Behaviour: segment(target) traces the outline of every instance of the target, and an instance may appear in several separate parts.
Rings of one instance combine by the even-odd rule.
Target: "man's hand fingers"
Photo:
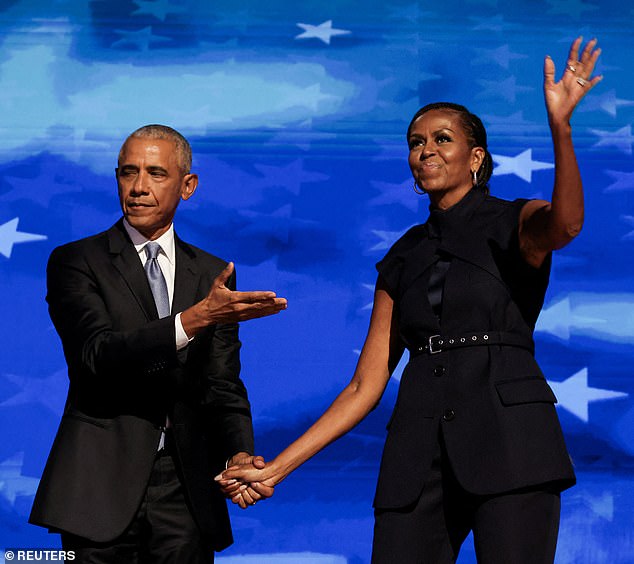
[[[232,503],[239,505],[242,509],[246,509],[248,506],[242,497],[242,494],[238,494],[231,499]]]
[[[247,487],[244,491],[241,492],[242,499],[244,500],[247,505],[254,505],[257,500],[253,498],[251,494],[254,491]]]
[[[217,287],[224,286],[227,281],[234,272],[234,263],[230,261],[227,265],[215,279],[213,283],[213,288]]]
[[[244,321],[276,314],[286,309],[287,305],[286,299],[282,298],[276,298],[272,300],[264,302],[245,304],[241,303],[237,304],[233,304],[233,313],[228,315],[234,316],[234,321]]]
[[[272,291],[232,291],[231,293],[232,301],[246,304],[265,303],[271,303],[275,302],[276,294]],[[285,298],[281,298],[277,299],[286,302]]]

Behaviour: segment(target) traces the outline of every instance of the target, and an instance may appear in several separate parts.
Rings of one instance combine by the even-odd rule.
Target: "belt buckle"
[[[442,352],[442,342],[440,339],[441,335],[431,335],[428,340],[428,350],[429,354],[436,354]],[[433,340],[438,339],[438,342]],[[436,349],[433,347],[438,347]]]

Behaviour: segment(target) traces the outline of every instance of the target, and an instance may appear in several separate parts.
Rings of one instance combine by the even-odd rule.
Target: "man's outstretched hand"
[[[182,312],[181,317],[181,322],[188,337],[191,338],[207,326],[223,323],[233,323],[266,316],[278,313],[287,308],[287,300],[283,298],[278,298],[273,291],[250,291],[246,292],[231,290],[225,284],[234,272],[234,265],[231,261],[227,266],[215,279],[207,296],[195,305]]]

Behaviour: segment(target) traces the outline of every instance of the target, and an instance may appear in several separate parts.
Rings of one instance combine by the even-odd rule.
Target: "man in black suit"
[[[174,233],[172,221],[180,201],[191,198],[199,180],[191,171],[191,149],[186,139],[169,127],[151,124],[131,133],[121,148],[116,175],[123,218],[106,232],[59,247],[52,252],[47,269],[47,298],[51,318],[60,336],[68,366],[70,385],[64,413],[33,506],[30,522],[61,533],[64,549],[75,551],[76,561],[124,564],[142,562],[213,563],[213,553],[233,542],[224,495],[214,484],[213,477],[228,464],[239,462],[263,466],[262,460],[253,456],[253,435],[249,401],[240,376],[238,322],[279,312],[287,303],[272,292],[236,292],[233,266],[180,240]],[[251,504],[272,494],[272,488],[253,486],[243,492],[242,499]]]

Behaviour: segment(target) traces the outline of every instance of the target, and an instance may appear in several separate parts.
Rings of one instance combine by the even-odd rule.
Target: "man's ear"
[[[197,174],[193,174],[189,173],[191,174],[187,174],[183,177],[182,186],[181,198],[184,200],[188,200],[192,196],[196,189],[198,185],[198,178]]]

